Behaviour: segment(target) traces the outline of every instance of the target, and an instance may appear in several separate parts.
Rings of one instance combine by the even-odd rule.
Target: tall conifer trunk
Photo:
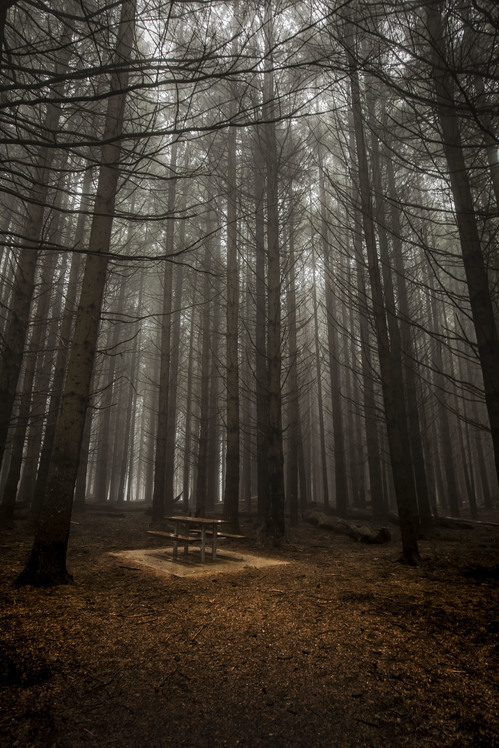
[[[258,517],[261,524],[265,523],[269,488],[268,479],[267,446],[268,430],[267,426],[268,408],[268,390],[267,386],[268,374],[266,355],[266,269],[264,203],[265,199],[265,185],[264,162],[262,149],[263,144],[258,131],[254,134],[254,147],[253,151],[254,165],[255,233],[255,254],[256,294],[255,353],[256,405],[257,432],[256,437],[257,461],[257,487]]]
[[[353,57],[350,57],[350,76],[354,129],[357,157],[358,176],[365,242],[366,244],[374,321],[377,340],[385,414],[391,466],[401,530],[403,559],[407,563],[416,563],[419,557],[415,519],[412,512],[416,502],[413,490],[412,480],[408,480],[406,462],[400,428],[401,415],[397,407],[396,387],[379,263],[377,252],[374,224],[374,213],[368,163],[358,74]]]
[[[289,245],[287,291],[287,310],[289,330],[289,338],[288,342],[290,359],[288,381],[289,379],[288,392],[287,423],[288,441],[287,466],[287,499],[290,515],[290,521],[293,526],[298,525],[299,469],[298,449],[300,412],[299,401],[298,358],[296,295],[296,275],[294,246],[295,242],[293,218],[289,217]]]
[[[312,286],[314,329],[314,340],[315,338],[314,351],[315,365],[317,384],[318,417],[319,423],[320,457],[320,467],[322,494],[322,502],[327,510],[329,507],[329,489],[327,459],[324,414],[324,404],[322,383],[321,359],[318,314],[317,289],[316,278],[316,266],[315,251],[312,251],[312,260],[313,282]]]
[[[442,17],[441,3],[433,1],[426,3],[428,28],[431,47],[432,74],[436,97],[436,109],[441,129],[443,149],[447,163],[466,278],[477,344],[477,349],[483,377],[485,400],[489,417],[497,474],[499,478],[499,335],[495,319],[488,279],[475,212],[469,175],[465,158],[454,94],[454,82],[449,72],[446,56],[446,42]]]
[[[26,217],[22,233],[23,246],[19,254],[16,274],[9,313],[5,326],[0,363],[0,466],[3,459],[22,361],[23,353],[27,335],[31,306],[34,292],[37,261],[43,227],[43,221],[49,186],[49,179],[56,149],[46,144],[41,144],[38,149],[33,177],[33,187],[27,201]],[[70,32],[66,31],[62,36],[58,62],[54,72],[58,82],[54,87],[54,98],[62,97],[64,90],[64,77],[71,57]],[[55,140],[59,125],[62,109],[61,104],[50,101],[47,105],[43,126],[43,131],[48,142]]]
[[[320,143],[318,150],[320,207],[321,213],[321,242],[325,273],[325,286],[330,376],[331,384],[331,398],[334,440],[335,494],[336,509],[340,517],[345,517],[349,502],[345,445],[345,439],[340,376],[338,323],[337,318],[338,311],[334,291],[334,284],[333,269],[330,254],[329,227],[327,216],[326,193],[325,189],[322,148]]]
[[[86,412],[96,350],[103,296],[106,282],[109,250],[118,184],[121,152],[120,138],[122,133],[128,74],[128,63],[131,59],[135,20],[135,0],[123,0],[115,54],[116,67],[111,76],[110,88],[101,155],[101,163],[89,244],[90,253],[87,258],[60,413],[57,424],[47,486],[36,528],[33,546],[26,566],[18,579],[18,583],[45,586],[69,583],[72,579],[66,568],[66,558],[72,507]]]
[[[240,423],[238,328],[239,324],[239,288],[237,214],[237,195],[236,130],[233,126],[228,132],[227,197],[227,298],[226,325],[226,416],[227,428],[225,484],[224,497],[224,517],[228,522],[231,529],[237,533],[239,522]],[[233,32],[232,55],[237,56],[238,9],[238,1],[234,0]],[[236,90],[232,85],[231,95],[230,118],[234,117],[237,109]]]
[[[277,546],[285,532],[284,506],[285,502],[282,429],[281,372],[282,365],[281,318],[281,271],[279,226],[278,161],[274,98],[274,84],[272,67],[273,25],[268,3],[266,17],[268,68],[265,72],[265,100],[264,111],[267,121],[265,128],[265,150],[267,185],[267,201],[268,311],[267,351],[268,373],[268,443],[267,447],[268,481],[269,490],[265,530],[267,534]]]
[[[167,454],[170,376],[171,341],[172,323],[171,316],[173,284],[173,265],[166,259],[163,277],[163,297],[160,342],[160,366],[156,442],[156,446],[154,466],[154,483],[152,507],[152,526],[159,526],[163,519],[165,512],[166,473],[166,462]],[[176,177],[177,165],[177,142],[173,142],[171,150],[170,161],[170,179],[168,193],[168,218],[166,227],[165,250],[167,256],[173,254],[174,246],[174,218],[177,181]],[[169,506],[168,511],[173,507]]]

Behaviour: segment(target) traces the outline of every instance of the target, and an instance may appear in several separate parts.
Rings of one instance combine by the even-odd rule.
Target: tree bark
[[[397,412],[399,416],[398,422],[406,464],[406,479],[412,483],[411,494],[414,498],[414,504],[412,508],[413,517],[419,524],[419,508],[416,499],[415,467],[413,463],[413,456],[411,449],[406,402],[406,385],[403,374],[403,362],[402,341],[395,298],[393,275],[388,239],[387,224],[387,217],[385,207],[385,196],[382,180],[382,165],[380,155],[379,143],[375,130],[374,100],[371,87],[367,95],[371,137],[371,164],[372,182],[374,198],[373,203],[377,232],[383,288],[384,301],[388,329]],[[424,463],[422,467],[424,473]]]
[[[239,524],[239,473],[240,469],[239,374],[238,328],[239,324],[239,281],[238,258],[237,213],[236,128],[230,128],[228,132],[227,198],[227,288],[226,327],[226,461],[224,499],[224,517],[233,532],[238,532]],[[231,115],[235,112],[236,101],[234,90],[232,90]],[[234,8],[234,30],[237,35],[236,13],[237,1]],[[234,38],[233,53],[236,38],[235,34]]]
[[[200,403],[199,430],[195,495],[196,499],[196,516],[205,516],[206,511],[208,483],[207,479],[208,473],[208,463],[209,412],[210,338],[211,333],[210,320],[210,311],[211,303],[209,299],[210,281],[208,272],[204,272],[203,297],[205,305],[204,309],[201,334],[200,387]],[[207,238],[206,242],[204,266],[207,270],[210,265],[212,257],[211,250],[211,242]],[[210,236],[212,223],[210,222],[207,236]]]
[[[82,255],[77,252],[72,255],[67,287],[67,291],[60,330],[60,344],[57,350],[48,412],[37,475],[33,495],[33,502],[31,510],[31,521],[35,524],[46,488],[55,433],[62,395],[72,329],[77,305],[77,284],[82,266]],[[74,236],[73,246],[79,251],[83,246],[86,220],[86,214],[90,206],[90,193],[92,181],[92,170],[88,162],[82,185],[82,198],[79,215]]]
[[[171,352],[169,374],[168,411],[167,423],[168,423],[165,460],[165,504],[167,512],[171,512],[174,508],[175,490],[175,453],[177,429],[177,401],[180,346],[180,333],[183,275],[183,265],[175,267],[174,309],[171,315]],[[185,242],[185,222],[183,222],[179,234],[179,247],[183,247]]]
[[[281,347],[281,270],[279,228],[278,162],[276,128],[274,120],[274,87],[272,70],[268,68],[265,72],[266,87],[264,111],[268,121],[265,126],[265,148],[267,187],[267,209],[268,299],[267,354],[268,370],[268,502],[266,515],[265,534],[278,546],[285,533],[285,497],[283,463],[281,383],[282,354]],[[272,20],[267,12],[266,24],[267,36],[266,42],[269,55],[268,64],[272,64],[270,51],[273,47],[273,37]]]
[[[328,338],[329,365],[334,444],[335,500],[337,512],[341,518],[346,516],[349,498],[346,461],[344,423],[342,404],[341,379],[339,356],[339,345],[338,326],[336,318],[338,311],[333,289],[333,270],[330,255],[329,226],[327,216],[326,193],[325,188],[322,151],[319,143],[318,153],[319,173],[319,187],[321,218],[321,242],[325,273],[325,288]]]
[[[352,182],[352,198],[354,227],[353,246],[356,269],[356,292],[359,315],[359,331],[361,354],[361,365],[363,389],[363,404],[366,444],[372,513],[375,520],[384,518],[387,511],[387,495],[384,489],[381,461],[382,452],[378,430],[377,402],[375,382],[377,375],[373,362],[372,346],[371,342],[367,291],[366,286],[366,272],[362,241],[363,226],[360,205],[360,190],[357,176],[353,169]],[[352,131],[349,141],[349,150],[351,159],[355,164],[356,156],[355,138]]]
[[[89,244],[92,254],[88,255],[86,264],[62,403],[56,431],[47,487],[36,529],[32,550],[26,566],[18,578],[17,583],[47,586],[69,583],[72,579],[66,568],[66,558],[72,507],[85,419],[96,349],[103,295],[106,282],[108,259],[119,174],[119,164],[121,153],[120,137],[122,133],[128,74],[127,64],[131,56],[134,33],[135,0],[123,0],[115,56],[116,68],[112,73],[101,156],[101,163]]]
[[[316,279],[316,267],[315,252],[313,249],[312,254],[312,265],[313,277],[312,294],[314,325],[315,366],[317,383],[318,416],[319,424],[320,454],[320,465],[322,496],[323,503],[326,510],[329,508],[329,488],[326,445],[324,415],[324,404],[322,384],[322,378],[320,348],[319,326],[318,321],[318,309]]]
[[[289,331],[288,342],[289,360],[290,358],[288,381],[287,430],[288,441],[287,464],[287,498],[290,515],[290,523],[293,527],[298,525],[298,493],[299,489],[298,472],[298,439],[300,414],[299,409],[298,356],[296,294],[296,277],[294,243],[294,225],[290,217],[289,236],[289,252],[288,261],[287,296],[288,327]]]
[[[43,228],[43,219],[49,186],[49,181],[55,150],[47,145],[39,145],[33,177],[33,187],[27,201],[26,218],[23,230],[23,246],[19,253],[18,264],[10,308],[5,328],[0,365],[0,465],[3,459],[22,361],[35,285],[35,279],[37,260]],[[54,87],[56,96],[62,96],[64,89],[64,75],[67,69],[71,55],[68,30],[63,36],[55,72],[60,81]],[[47,105],[43,128],[47,140],[55,139],[58,130],[62,109],[61,105],[51,101]]]
[[[268,430],[267,426],[268,408],[268,372],[266,354],[266,327],[267,323],[266,304],[266,274],[265,229],[264,215],[265,187],[264,161],[262,149],[263,145],[258,131],[254,133],[253,155],[254,161],[255,247],[256,301],[255,344],[256,411],[257,429],[256,439],[257,459],[257,511],[259,520],[262,525],[265,521],[269,497],[268,469],[267,456]]]
[[[411,564],[417,563],[419,559],[416,525],[412,507],[416,504],[411,482],[408,478],[400,424],[401,415],[398,411],[392,359],[380,271],[375,238],[371,183],[369,173],[358,74],[353,58],[350,58],[350,77],[359,186],[365,239],[366,244],[374,321],[375,325],[381,374],[381,378],[391,465],[399,516],[402,542],[402,557],[405,562]]]
[[[35,424],[40,435],[46,396],[43,398],[43,391],[47,392],[48,387],[43,387],[40,380],[47,363],[46,356],[38,356],[45,324],[49,317],[50,293],[55,267],[54,256],[47,255],[44,260],[41,282],[41,290],[36,307],[35,317],[37,321],[33,327],[24,364],[24,372],[19,410],[17,421],[13,436],[13,444],[9,470],[0,508],[0,524],[12,525],[14,515],[14,510],[23,461],[26,469],[36,476],[36,465],[38,461],[40,440],[32,433],[32,428],[28,428],[30,418],[37,418],[39,423]],[[55,340],[55,329],[57,325],[57,312],[49,324],[49,339]],[[43,412],[33,413],[34,395],[38,395],[38,409]],[[31,437],[26,456],[24,452],[25,438],[31,431]]]
[[[434,369],[433,377],[438,405],[438,419],[440,436],[439,442],[442,458],[443,473],[445,477],[446,489],[446,495],[441,494],[441,501],[446,509],[450,509],[453,516],[459,516],[459,500],[453,454],[453,441],[450,427],[447,403],[447,384],[444,374],[444,367],[442,351],[442,340],[443,334],[439,330],[439,320],[446,319],[443,311],[438,309],[436,294],[432,292],[430,309],[432,320],[432,326],[434,333],[433,339],[432,354]],[[430,278],[429,285],[432,286]]]
[[[385,152],[385,158],[387,169],[388,190],[391,203],[390,224],[399,306],[400,341],[403,372],[403,378],[407,402],[407,414],[410,445],[421,527],[426,530],[432,523],[432,516],[427,472],[424,455],[417,392],[416,363],[418,359],[413,341],[412,332],[410,324],[411,314],[408,296],[402,240],[402,231],[399,205],[392,158],[390,152]]]
[[[160,368],[155,459],[154,466],[154,481],[151,526],[160,526],[165,513],[166,467],[168,429],[170,374],[171,344],[171,332],[172,322],[171,318],[173,281],[173,267],[170,261],[166,259],[163,277],[163,296],[160,347]],[[177,180],[176,176],[177,168],[177,142],[172,143],[169,169],[170,175],[168,194],[168,218],[166,228],[165,251],[167,256],[173,254],[174,246],[174,218]]]
[[[193,462],[191,454],[192,434],[193,389],[194,335],[195,310],[192,308],[190,313],[189,336],[189,350],[187,362],[187,381],[185,406],[186,410],[185,425],[184,452],[183,460],[182,481],[183,507],[185,511],[189,511],[192,479],[192,472]],[[193,291],[193,297],[196,298],[197,276],[195,277]]]
[[[435,107],[439,120],[443,145],[454,203],[457,224],[477,343],[477,349],[483,377],[485,398],[490,424],[497,473],[499,477],[499,336],[495,320],[487,273],[476,218],[468,170],[465,159],[459,121],[454,98],[454,85],[449,71],[440,2],[426,2],[428,28],[431,47],[431,69],[436,95]]]

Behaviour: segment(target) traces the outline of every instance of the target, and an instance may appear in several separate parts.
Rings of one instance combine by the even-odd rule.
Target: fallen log
[[[471,529],[475,527],[499,527],[499,523],[485,520],[477,520],[446,516],[439,516],[436,520],[437,524],[445,528],[460,527],[464,529]]]
[[[356,541],[368,544],[383,544],[391,541],[391,535],[388,529],[384,527],[376,530],[366,525],[353,522],[317,511],[313,510],[304,513],[302,518],[306,521],[322,529],[330,530],[338,534],[346,535]]]

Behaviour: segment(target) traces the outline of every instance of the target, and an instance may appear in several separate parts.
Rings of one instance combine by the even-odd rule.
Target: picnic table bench
[[[222,519],[217,519],[201,517],[179,516],[172,516],[164,518],[174,524],[174,531],[170,532],[161,530],[147,530],[148,534],[154,535],[172,540],[173,544],[173,556],[175,559],[178,555],[178,546],[182,545],[184,549],[184,555],[188,553],[189,544],[199,544],[201,552],[201,563],[205,563],[206,541],[208,540],[211,544],[211,549],[212,559],[215,560],[217,552],[217,539],[222,538],[240,539],[245,537],[242,535],[226,532],[220,529],[224,522]]]

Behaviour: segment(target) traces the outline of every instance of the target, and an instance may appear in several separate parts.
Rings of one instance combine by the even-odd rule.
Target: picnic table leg
[[[206,530],[204,526],[201,529],[201,563],[203,563],[204,565],[205,559],[205,552],[206,534]]]
[[[178,541],[174,540],[173,541],[173,557],[177,559],[178,551]],[[178,523],[175,523],[174,530],[174,535],[178,535]]]
[[[217,528],[218,527],[214,526],[213,531],[212,553],[212,558],[214,562],[216,560],[217,540]]]

